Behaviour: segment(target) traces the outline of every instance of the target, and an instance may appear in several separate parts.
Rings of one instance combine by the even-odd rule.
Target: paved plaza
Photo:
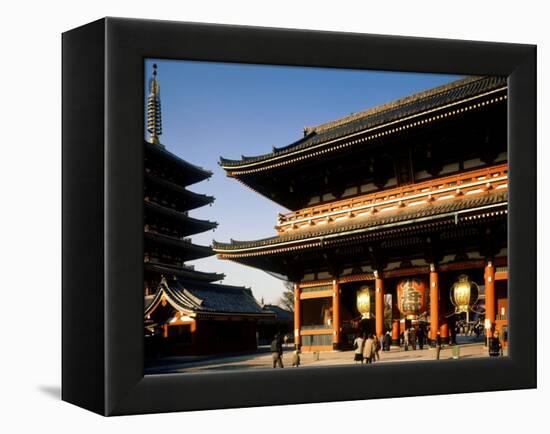
[[[272,368],[272,354],[264,348],[258,352],[244,355],[223,356],[174,358],[163,360],[157,364],[152,364],[146,368],[146,374],[197,372],[216,371],[228,371],[244,369],[259,369]],[[354,351],[327,351],[314,353],[310,352],[300,354],[302,367],[314,366],[347,365],[357,364],[353,361]],[[390,363],[408,361],[413,362],[427,360],[432,360],[436,358],[436,349],[427,347],[422,350],[418,349],[405,351],[401,348],[393,347],[389,352],[380,351],[380,360],[375,363]],[[464,343],[459,345],[459,359],[469,359],[487,357],[487,350],[481,341],[472,343]],[[453,359],[453,346],[443,346],[440,355],[440,360]],[[284,366],[291,369],[292,350],[290,346],[284,350],[283,359]]]

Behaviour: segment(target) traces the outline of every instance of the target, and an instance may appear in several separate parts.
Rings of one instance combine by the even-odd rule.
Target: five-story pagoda
[[[159,82],[157,78],[157,67],[153,64],[153,73],[149,83],[149,94],[147,100],[147,124],[148,138],[144,145],[144,271],[146,356],[217,353],[254,350],[256,346],[257,320],[264,318],[272,318],[274,314],[261,308],[254,298],[249,288],[211,283],[224,279],[224,274],[196,270],[185,262],[214,255],[212,247],[194,244],[189,236],[217,228],[218,223],[189,217],[189,211],[213,203],[214,197],[191,192],[187,187],[211,177],[212,172],[192,164],[165,149],[159,140],[162,132]]]

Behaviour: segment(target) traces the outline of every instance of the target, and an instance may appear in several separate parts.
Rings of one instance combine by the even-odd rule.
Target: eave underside
[[[447,255],[461,255],[468,251],[476,251],[488,257],[507,247],[507,203],[505,202],[485,211],[432,217],[402,224],[356,229],[335,233],[333,237],[305,238],[292,245],[274,244],[257,250],[252,248],[242,248],[238,252],[216,248],[218,257],[284,276],[294,281],[300,280],[304,274],[317,270],[324,270],[337,277],[345,268],[360,269],[366,265],[374,269],[383,270],[388,263],[395,261],[410,261],[421,258],[428,263],[437,263]]]
[[[158,216],[163,219],[168,221],[173,224],[177,225],[179,234],[182,236],[186,236],[200,233],[214,229],[218,226],[218,223],[210,221],[197,219],[193,218],[182,212],[178,211],[172,209],[150,201],[144,202],[146,216],[146,220],[148,215],[153,217]]]
[[[201,207],[210,204],[214,202],[214,197],[193,192],[175,183],[168,181],[156,176],[146,173],[145,179],[146,183],[159,189],[171,192],[173,194],[182,201],[184,210],[187,211]]]
[[[416,173],[429,172],[435,177],[444,165],[480,158],[490,165],[499,152],[506,152],[506,126],[507,118],[506,101],[507,89],[503,88],[494,93],[472,101],[457,102],[457,106],[437,108],[437,112],[419,113],[417,119],[379,125],[375,131],[367,130],[355,132],[353,136],[336,137],[313,147],[299,147],[300,153],[278,153],[255,162],[245,161],[242,166],[222,165],[227,174],[251,189],[288,209],[293,210],[308,206],[313,197],[319,196],[321,203],[326,193],[340,199],[347,188],[371,184],[378,190],[392,187],[385,184],[395,176],[397,186],[417,181]]]
[[[223,273],[207,272],[198,271],[188,267],[178,267],[173,265],[148,262],[144,264],[144,271],[168,277],[175,276],[188,280],[193,280],[211,282],[222,280],[226,277]]]
[[[276,159],[336,139],[374,127],[387,124],[401,120],[417,114],[448,106],[455,103],[469,100],[506,87],[507,83],[506,77],[489,76],[491,77],[468,77],[455,82],[409,96],[393,102],[375,107],[371,109],[306,130],[306,136],[296,142],[281,148],[273,148],[273,152],[253,157],[243,157],[239,160],[221,158],[220,163],[223,168],[228,170],[239,169],[249,167],[253,164]]]

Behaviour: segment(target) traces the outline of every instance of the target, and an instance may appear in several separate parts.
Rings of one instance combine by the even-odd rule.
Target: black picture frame
[[[532,388],[536,387],[536,46],[530,45],[342,33],[111,18],[105,18],[63,34],[63,180],[62,399],[103,415],[114,415],[302,403]],[[510,342],[508,358],[382,364],[358,371],[352,365],[296,369],[143,376],[143,192],[144,58],[153,58],[402,71],[508,76],[509,123],[509,303]]]

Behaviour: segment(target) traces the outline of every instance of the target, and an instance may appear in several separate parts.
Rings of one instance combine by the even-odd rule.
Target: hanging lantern
[[[356,303],[357,309],[361,315],[363,319],[369,319],[373,317],[374,307],[374,297],[372,294],[372,289],[367,286],[362,286],[357,292],[357,299]]]
[[[426,287],[423,281],[419,279],[407,278],[398,282],[397,289],[397,303],[399,311],[408,319],[417,319],[419,315],[423,314],[426,309]]]
[[[470,280],[468,276],[463,274],[459,276],[457,280],[451,288],[450,297],[452,303],[455,307],[455,314],[464,313],[462,312],[468,313],[471,308],[471,306],[477,302],[479,294],[479,290],[478,285]]]

